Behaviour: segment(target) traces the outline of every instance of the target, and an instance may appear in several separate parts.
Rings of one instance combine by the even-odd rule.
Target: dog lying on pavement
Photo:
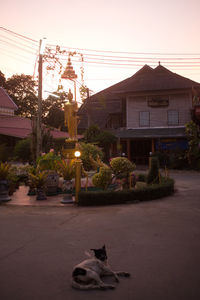
[[[113,285],[109,284],[105,284],[101,279],[101,277],[106,276],[112,276],[114,277],[116,282],[119,282],[119,276],[128,277],[130,276],[130,274],[126,272],[114,272],[110,267],[107,262],[107,255],[105,245],[102,248],[98,249],[90,249],[94,251],[94,257],[90,257],[74,267],[72,275],[72,287],[82,290],[99,289],[113,289],[116,287]]]

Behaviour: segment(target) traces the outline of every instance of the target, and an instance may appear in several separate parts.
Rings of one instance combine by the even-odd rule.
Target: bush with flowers
[[[57,162],[62,160],[61,159],[60,156],[56,155],[53,149],[52,149],[47,153],[43,153],[37,160],[37,165],[40,170],[56,170]]]

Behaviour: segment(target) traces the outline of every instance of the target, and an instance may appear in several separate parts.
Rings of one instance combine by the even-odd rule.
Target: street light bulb
[[[75,155],[76,158],[79,158],[81,156],[81,152],[79,151],[75,151],[74,155]]]

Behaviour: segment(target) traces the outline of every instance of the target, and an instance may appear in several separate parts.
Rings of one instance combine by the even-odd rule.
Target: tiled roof
[[[185,127],[170,127],[166,128],[147,128],[127,129],[119,129],[112,132],[118,137],[121,138],[181,138],[186,137],[185,132]]]
[[[5,135],[21,138],[27,138],[29,134],[30,135],[32,130],[31,121],[30,119],[24,118],[17,116],[1,116],[0,119],[0,134]],[[52,133],[53,138],[65,138],[69,137],[67,132],[63,132],[58,130],[59,129],[53,129],[55,130],[51,130],[51,135]]]
[[[0,88],[0,107],[3,108],[7,108],[15,110],[19,109],[18,108],[17,106],[9,96],[5,90],[1,87]]]
[[[154,69],[146,65],[131,77],[120,87],[116,87],[116,93],[131,93],[135,92],[154,91],[169,90],[186,89],[191,88],[195,86],[200,86],[200,84],[194,81],[179,75],[167,69],[161,65],[159,65]]]

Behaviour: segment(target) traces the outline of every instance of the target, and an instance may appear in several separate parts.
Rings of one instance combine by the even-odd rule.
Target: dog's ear
[[[97,250],[95,249],[91,249],[89,250],[94,251],[94,256],[96,254]]]
[[[104,244],[102,248],[105,250],[106,249],[105,244]]]

